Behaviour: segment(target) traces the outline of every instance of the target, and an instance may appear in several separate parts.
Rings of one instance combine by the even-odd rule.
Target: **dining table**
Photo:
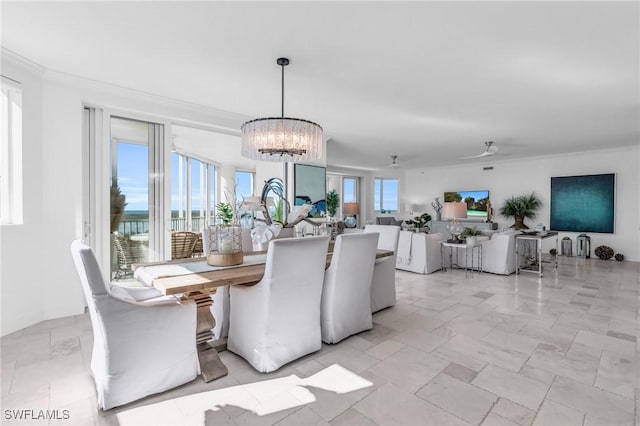
[[[213,301],[212,297],[220,287],[238,285],[251,286],[260,282],[264,275],[267,256],[267,251],[243,252],[243,264],[231,266],[212,266],[208,264],[205,257],[142,263],[133,265],[134,277],[145,286],[151,286],[159,290],[162,294],[179,296],[183,300],[195,301],[197,314],[196,341],[202,377],[206,383],[226,375],[228,370],[219,357],[218,352],[226,349],[226,339],[213,340],[212,328],[216,325],[216,321],[211,311]],[[376,259],[393,256],[394,251],[377,249]],[[334,243],[330,242],[326,258],[326,268],[330,265],[333,252]]]

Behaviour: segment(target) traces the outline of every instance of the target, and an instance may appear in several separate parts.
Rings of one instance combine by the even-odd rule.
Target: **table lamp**
[[[350,228],[355,228],[357,225],[357,220],[356,216],[359,212],[359,204],[356,202],[349,203],[343,203],[343,214],[346,216],[344,220],[345,227]]]
[[[451,222],[447,225],[447,229],[450,233],[452,237],[448,242],[453,243],[461,243],[459,236],[464,230],[463,226],[459,223],[458,219],[463,218],[467,218],[467,204],[463,202],[445,202],[442,211],[442,217],[445,219],[451,219]]]

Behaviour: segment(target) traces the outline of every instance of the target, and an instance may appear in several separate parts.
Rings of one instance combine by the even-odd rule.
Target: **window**
[[[253,188],[254,172],[239,171],[235,171],[236,195],[236,201],[238,204],[242,202],[245,197],[253,196]]]
[[[374,178],[374,211],[382,213],[397,212],[398,210],[398,179],[392,179]]]
[[[358,178],[352,177],[343,177],[343,198],[342,203],[351,203],[358,202],[358,195],[357,197],[358,189]]]
[[[214,223],[215,211],[215,166],[211,164],[178,153],[174,151],[172,155],[171,214],[171,231],[182,231],[187,230],[198,232],[207,225]]]
[[[0,150],[0,224],[22,224],[22,90],[20,84],[3,76],[0,84],[1,90],[2,132]]]

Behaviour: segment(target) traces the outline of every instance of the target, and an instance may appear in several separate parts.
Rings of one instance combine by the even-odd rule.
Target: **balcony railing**
[[[148,233],[149,229],[149,221],[146,219],[137,219],[133,220],[125,220],[121,221],[118,230],[119,233],[127,236]],[[197,217],[192,217],[191,222],[191,229],[188,229],[187,224],[187,218],[174,218],[170,219],[170,231],[188,231],[199,232],[206,226],[206,218],[202,216]]]

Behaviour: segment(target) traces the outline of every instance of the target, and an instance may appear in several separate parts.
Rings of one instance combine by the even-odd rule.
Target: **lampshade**
[[[355,215],[359,213],[359,205],[356,201],[351,203],[344,203],[343,206],[343,214],[346,215]]]
[[[442,219],[452,219],[467,218],[467,204],[463,202],[445,202],[442,211]]]
[[[261,198],[258,196],[248,196],[243,198],[243,202],[240,208],[249,209],[255,208],[261,205]]]
[[[416,204],[411,204],[407,203],[405,206],[405,211],[412,212],[414,212],[418,210],[418,205]]]
[[[282,68],[281,118],[259,118],[245,122],[241,127],[241,152],[242,156],[250,159],[266,161],[305,161],[318,159],[322,156],[323,140],[323,128],[316,123],[303,119],[284,117],[284,67],[290,63],[287,58],[278,58],[277,62]]]

